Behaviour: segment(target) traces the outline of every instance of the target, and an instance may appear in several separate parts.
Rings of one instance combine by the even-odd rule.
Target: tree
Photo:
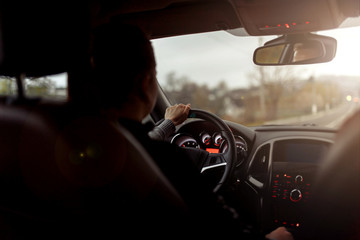
[[[213,96],[212,94],[212,98],[210,102],[211,106],[211,111],[220,117],[222,117],[225,115],[227,107],[228,94],[229,92],[226,82],[223,80],[224,81],[220,81],[218,85],[212,90]]]
[[[226,102],[230,101],[229,96],[229,91],[225,81],[221,81],[215,88],[210,89],[206,84],[200,85],[186,76],[177,77],[175,72],[170,72],[167,76],[166,82],[163,88],[166,94],[170,99],[174,103],[185,103],[183,104],[191,103],[192,108],[197,108],[206,110],[212,112],[220,117],[224,116],[226,112],[227,106]]]
[[[15,88],[16,90],[15,83],[15,79],[10,77],[5,76],[1,76],[0,79],[0,95],[11,95],[15,94]]]
[[[249,74],[250,79],[252,79],[254,85],[259,87],[260,111],[262,113],[260,117],[263,120],[272,120],[277,118],[279,103],[285,91],[292,91],[294,84],[300,74],[296,74],[295,68],[288,66],[287,67],[281,66],[271,66],[267,67],[261,66],[257,66],[255,71]]]
[[[25,86],[26,91],[28,95],[33,96],[46,96],[50,95],[52,90],[55,88],[55,84],[51,79],[44,77],[42,78],[36,78],[27,80]]]

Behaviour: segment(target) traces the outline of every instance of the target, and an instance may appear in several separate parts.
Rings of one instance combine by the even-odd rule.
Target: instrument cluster
[[[189,148],[195,148],[205,150],[211,154],[222,153],[226,152],[228,146],[226,140],[222,136],[220,132],[208,132],[204,131],[199,134],[194,135],[187,133],[178,133],[171,139],[171,143],[175,144],[180,147]],[[245,140],[241,136],[235,135],[234,137],[237,150],[238,156],[241,155],[241,159],[247,156],[248,146]]]

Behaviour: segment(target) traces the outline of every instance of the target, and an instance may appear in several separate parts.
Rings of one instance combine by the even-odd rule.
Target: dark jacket
[[[225,204],[222,197],[212,192],[212,186],[208,186],[208,184],[201,176],[199,167],[202,164],[198,162],[207,158],[208,152],[201,150],[191,150],[179,147],[164,141],[158,141],[150,139],[148,132],[152,130],[153,126],[146,125],[127,119],[121,119],[120,123],[130,131],[145,148],[164,174],[182,196],[190,211],[190,215],[188,219],[183,219],[181,230],[190,233],[189,237],[195,235],[213,237],[218,236],[224,238],[238,236],[239,239],[263,239],[263,236],[250,234],[242,223],[233,218],[233,212],[229,211],[230,208]]]

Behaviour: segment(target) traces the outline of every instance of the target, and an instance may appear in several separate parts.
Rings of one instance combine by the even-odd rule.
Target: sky
[[[57,74],[48,76],[47,77],[51,79],[56,83],[56,87],[67,87],[67,73],[59,73],[61,74]]]
[[[171,72],[175,72],[177,77],[186,76],[200,84],[206,83],[211,86],[215,86],[222,80],[226,80],[228,86],[235,87],[245,87],[250,86],[249,73],[256,68],[252,61],[252,55],[254,51],[259,45],[259,38],[251,36],[238,37],[223,31],[209,33],[189,35],[184,36],[152,40],[157,63],[157,76],[160,84],[164,84],[167,74]],[[336,57],[332,62],[326,63],[299,66],[300,72],[310,75],[320,76],[321,75],[360,75],[360,27],[355,27],[319,32],[318,34],[335,37],[338,41],[338,45]],[[262,38],[263,42],[276,38],[278,36],[267,36]]]

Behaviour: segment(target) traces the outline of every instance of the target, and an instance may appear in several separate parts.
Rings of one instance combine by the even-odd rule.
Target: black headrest
[[[24,72],[27,76],[41,76],[65,72],[72,66],[79,65],[79,58],[87,52],[87,20],[86,6],[74,5],[67,4],[67,1],[62,2],[50,3],[42,2],[37,4],[32,1],[2,1],[0,4],[0,75],[14,76]]]

